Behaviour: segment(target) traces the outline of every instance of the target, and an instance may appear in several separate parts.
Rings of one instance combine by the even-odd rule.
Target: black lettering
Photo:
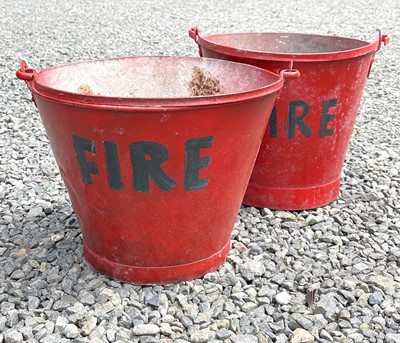
[[[277,118],[277,113],[276,106],[274,106],[269,120],[269,136],[273,138],[274,138],[278,137]]]
[[[133,184],[135,191],[142,192],[149,192],[150,188],[149,182],[150,176],[153,180],[162,191],[170,191],[177,183],[169,177],[161,168],[161,164],[167,161],[169,157],[168,150],[161,144],[149,141],[143,141],[130,144],[130,150],[133,173]]]
[[[73,145],[78,161],[82,176],[83,184],[92,184],[91,174],[98,175],[98,168],[96,163],[87,161],[85,154],[86,151],[95,154],[96,152],[96,143],[95,141],[82,138],[76,135],[72,136],[73,141]]]
[[[301,133],[307,137],[310,137],[312,134],[311,130],[308,126],[303,120],[307,115],[309,111],[309,107],[306,102],[300,100],[298,101],[289,102],[288,107],[289,107],[288,114],[287,134],[289,139],[293,139],[295,136],[296,126],[300,127],[299,128]],[[300,107],[302,111],[300,115],[296,115],[297,109]]]
[[[189,139],[185,144],[185,169],[184,186],[186,191],[197,190],[203,189],[207,186],[208,182],[208,178],[199,178],[198,174],[200,169],[208,167],[211,161],[211,157],[200,157],[200,149],[205,148],[210,148],[214,139],[213,135],[208,137],[197,138]]]
[[[332,114],[328,113],[329,109],[337,105],[338,100],[337,98],[333,98],[323,102],[322,114],[321,115],[319,133],[319,137],[333,136],[334,132],[334,127],[328,128],[328,123],[334,120],[334,114]]]
[[[104,146],[106,161],[107,176],[109,185],[111,189],[117,190],[121,190],[124,188],[123,183],[121,178],[120,165],[118,156],[118,152],[117,143],[112,141],[104,141]]]

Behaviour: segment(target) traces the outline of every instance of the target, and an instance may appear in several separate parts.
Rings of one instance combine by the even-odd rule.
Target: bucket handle
[[[384,46],[388,45],[390,41],[390,37],[387,35],[382,33],[380,29],[378,29],[378,35],[379,33],[378,42],[378,47],[375,53],[379,51],[381,48],[382,42]]]
[[[384,46],[388,45],[390,41],[390,37],[387,35],[382,33],[380,29],[378,29],[378,36],[377,43],[378,45],[376,50],[373,54],[370,64],[367,76],[368,77],[370,76],[372,65],[375,59],[375,55],[381,48],[382,44],[382,42]]]
[[[17,70],[16,75],[18,79],[25,81],[26,84],[31,91],[32,89],[32,83],[34,78],[37,73],[35,69],[31,68],[29,68],[25,60],[21,60],[20,64],[20,68]]]
[[[293,69],[293,61],[290,61],[290,64],[288,69],[284,69],[279,72],[279,73],[285,82],[291,80],[299,78],[300,76],[301,75],[299,70],[295,69]]]
[[[36,69],[30,68],[29,68],[25,60],[21,60],[20,64],[20,68],[17,70],[16,74],[17,78],[24,81],[31,92],[32,94],[32,100],[36,107],[37,106],[35,100],[33,96],[33,82],[34,78],[37,73]]]
[[[189,31],[189,37],[193,39],[198,46],[199,52],[200,57],[203,57],[203,55],[201,47],[199,43],[198,43],[200,31],[201,30],[197,27],[199,26],[193,26]]]

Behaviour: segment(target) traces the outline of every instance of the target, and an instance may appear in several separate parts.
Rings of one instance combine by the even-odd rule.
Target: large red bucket
[[[386,45],[389,40],[387,36],[379,34],[378,39],[371,43],[357,39],[309,34],[283,33],[238,33],[201,36],[197,28],[193,28],[188,33],[199,46],[200,55],[251,64],[274,72],[287,67],[292,60],[293,65],[301,74],[301,78],[288,83],[280,94],[273,111],[244,199],[244,203],[251,206],[287,210],[297,210],[315,208],[328,204],[339,196],[340,176],[362,94],[375,54],[380,48],[382,42]]]
[[[128,57],[71,64],[42,70],[39,74],[22,62],[16,76],[26,81],[40,114],[63,179],[67,188],[83,234],[85,258],[95,269],[117,279],[138,284],[163,284],[193,279],[214,270],[225,261],[230,245],[230,235],[248,183],[276,96],[283,84],[284,72],[278,75],[256,67],[227,61],[189,57]],[[209,95],[194,96],[196,90],[208,85]]]

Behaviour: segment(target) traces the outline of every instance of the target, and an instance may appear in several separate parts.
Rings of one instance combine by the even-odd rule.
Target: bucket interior
[[[332,36],[327,36],[310,34],[288,33],[234,33],[232,34],[219,34],[207,36],[206,39],[216,44],[243,50],[288,54],[308,54],[331,53],[356,49],[368,45],[368,42],[355,39]]]
[[[280,76],[251,66],[227,61],[194,57],[162,56],[152,56],[150,57],[131,57],[75,63],[46,69],[42,71],[35,77],[35,81],[41,86],[62,92],[77,93],[96,96],[138,98],[178,98],[193,97],[193,85],[196,86],[196,77],[208,78],[217,83],[217,89],[215,94],[205,94],[210,95],[241,93],[267,87],[280,82]]]

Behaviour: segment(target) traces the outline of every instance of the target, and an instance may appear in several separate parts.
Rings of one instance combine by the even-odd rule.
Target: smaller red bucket
[[[231,234],[277,94],[283,85],[284,76],[293,77],[293,73],[276,74],[248,65],[213,59],[186,57],[133,57],[77,63],[46,69],[38,73],[23,62],[16,75],[27,83],[44,124],[52,149],[83,233],[84,253],[87,260],[95,269],[117,279],[137,284],[162,284],[194,279],[214,270],[224,262],[229,251]]]
[[[198,45],[201,56],[246,63],[276,72],[292,63],[301,74],[301,78],[288,83],[281,92],[272,113],[244,199],[244,203],[251,206],[285,210],[299,210],[319,207],[330,203],[338,197],[340,188],[340,176],[362,94],[375,54],[380,48],[382,43],[386,45],[389,41],[388,35],[380,35],[373,43],[355,39],[341,37],[294,33],[231,33],[202,36],[196,27],[188,32]]]

